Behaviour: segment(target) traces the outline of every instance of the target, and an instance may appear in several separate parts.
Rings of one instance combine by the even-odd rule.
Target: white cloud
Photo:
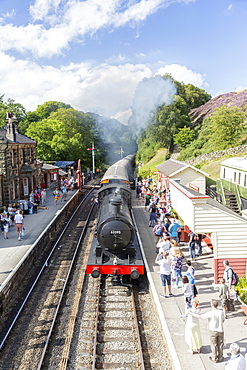
[[[112,29],[126,25],[135,25],[145,20],[147,17],[156,12],[162,7],[166,7],[175,2],[189,2],[195,0],[132,0],[128,2],[124,0],[87,0],[83,1],[75,0],[36,0],[30,8],[30,13],[34,23],[31,23],[17,27],[11,24],[0,25],[0,50],[3,51],[14,49],[22,53],[31,52],[36,58],[41,57],[49,57],[62,53],[64,49],[68,48],[71,42],[81,41],[87,34],[92,35],[101,29],[109,28]],[[34,22],[43,21],[38,24]]]
[[[33,21],[39,20],[43,20],[51,11],[54,11],[56,14],[59,4],[63,1],[61,0],[35,0],[34,5],[31,5],[29,10],[32,17]]]
[[[183,66],[176,64],[172,64],[170,65],[166,65],[158,70],[156,74],[158,74],[162,76],[166,74],[166,73],[171,74],[174,79],[178,81],[182,82],[186,84],[190,83],[198,87],[202,87],[204,84],[205,75],[195,72],[185,66]]]
[[[224,12],[225,16],[226,15],[230,14],[233,9],[233,4],[230,4]]]
[[[38,105],[42,104],[46,101],[55,100],[69,104],[76,109],[84,111],[90,111],[112,117],[118,115],[122,116],[123,121],[127,122],[128,116],[126,112],[131,106],[136,86],[145,77],[151,77],[151,71],[149,67],[143,64],[134,65],[130,64],[115,66],[107,64],[102,64],[95,67],[87,63],[73,64],[59,68],[48,66],[40,66],[33,62],[22,60],[17,60],[0,52],[0,74],[1,94],[5,94],[5,99],[12,98],[17,102],[22,104],[28,110],[32,111],[36,109]]]

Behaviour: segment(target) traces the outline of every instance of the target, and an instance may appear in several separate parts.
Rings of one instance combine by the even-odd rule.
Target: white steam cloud
[[[155,75],[157,76],[149,78],[144,78],[138,85],[136,89],[133,101],[132,110],[132,115],[130,118],[129,123],[136,136],[138,136],[142,130],[146,128],[148,124],[155,114],[158,107],[164,104],[168,105],[173,103],[173,99],[176,92],[176,88],[170,79],[165,79],[159,75]]]

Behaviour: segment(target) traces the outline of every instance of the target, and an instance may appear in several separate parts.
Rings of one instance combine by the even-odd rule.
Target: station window
[[[246,185],[247,175],[245,173],[244,178],[244,187],[246,187]]]
[[[24,178],[23,179],[23,195],[26,196],[24,195],[29,195],[28,179],[27,177],[26,177]]]
[[[239,171],[238,178],[238,184],[240,184],[241,178],[241,173]]]
[[[234,172],[234,182],[236,182],[236,172]]]
[[[225,180],[225,167],[223,170],[223,177]]]
[[[53,182],[57,181],[57,173],[56,172],[52,172],[51,174],[50,172],[50,181]]]

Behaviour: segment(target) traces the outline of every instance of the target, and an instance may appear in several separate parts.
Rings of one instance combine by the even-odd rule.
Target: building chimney
[[[6,138],[14,142],[16,141],[16,134],[17,130],[16,125],[18,121],[17,120],[15,116],[10,112],[8,112],[7,115],[6,121],[6,125],[7,129]]]

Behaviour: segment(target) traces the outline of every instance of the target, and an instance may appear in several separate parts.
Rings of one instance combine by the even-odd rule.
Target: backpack
[[[231,267],[232,273],[232,283],[231,284],[235,286],[238,284],[239,278],[237,274],[237,273],[234,272],[232,268]]]
[[[163,232],[162,226],[160,225],[158,225],[156,230],[155,233],[157,236],[161,236]]]

